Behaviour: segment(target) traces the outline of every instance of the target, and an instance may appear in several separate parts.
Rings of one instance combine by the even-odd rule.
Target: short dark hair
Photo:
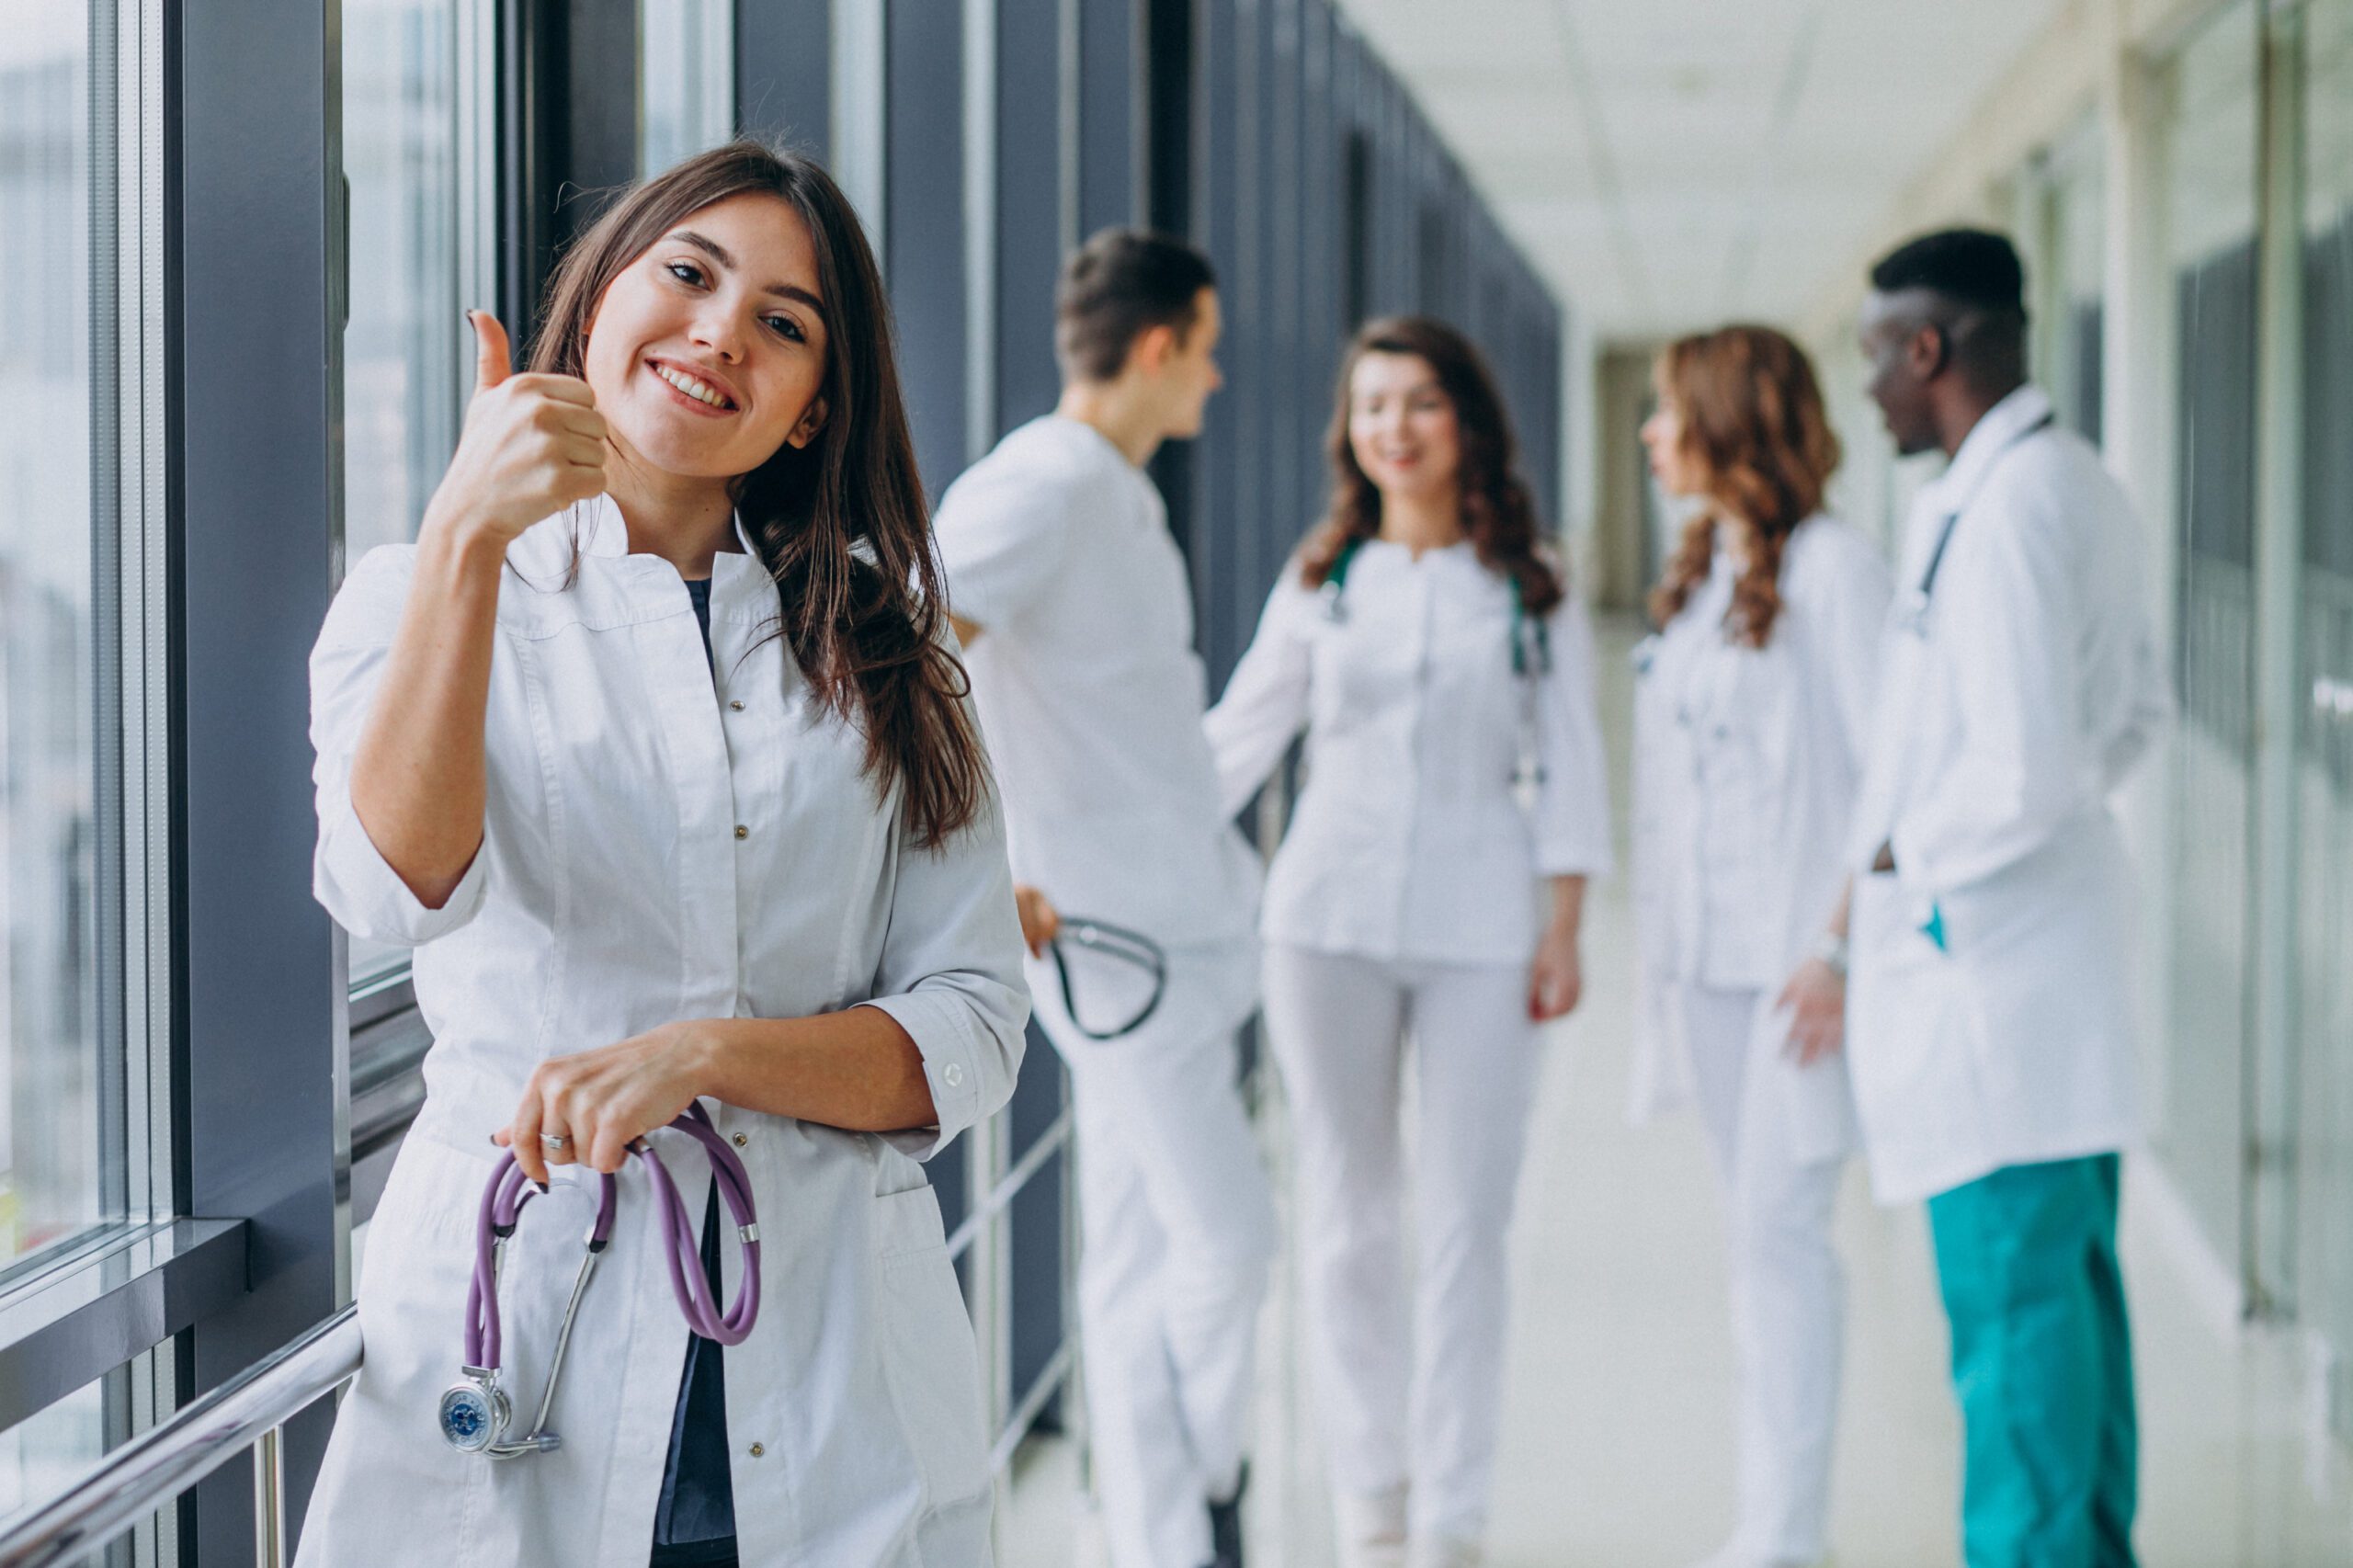
[[[1142,230],[1115,228],[1095,233],[1066,263],[1056,290],[1056,352],[1065,375],[1077,380],[1109,381],[1119,376],[1137,338],[1154,326],[1173,325],[1180,343],[1196,321],[1200,290],[1215,287],[1215,274],[1206,256],[1179,239]]]
[[[1870,272],[1872,288],[1885,294],[1917,289],[1932,290],[1961,305],[1986,311],[2024,313],[2024,275],[2018,256],[2009,238],[1998,233],[1972,228],[1952,228],[1924,234],[1904,243],[1878,262]]]

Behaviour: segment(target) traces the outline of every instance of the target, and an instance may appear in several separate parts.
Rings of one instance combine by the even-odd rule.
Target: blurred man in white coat
[[[2091,446],[2056,425],[2049,399],[2026,381],[2022,268],[2006,238],[1958,229],[1916,238],[1877,265],[1860,327],[1874,396],[1902,452],[1945,451],[1950,466],[1919,495],[1906,527],[1882,657],[1872,742],[1855,815],[1851,1069],[1874,1187],[1883,1202],[1927,1201],[1967,1441],[1961,1528],[1969,1568],[2127,1568],[2136,1498],[2136,1421],[2125,1297],[2115,1249],[2120,1153],[2136,1140],[2132,873],[2108,799],[2146,751],[2169,705],[2147,618],[2140,522]]]
[[[1114,1568],[1240,1568],[1240,1502],[1256,1326],[1274,1241],[1272,1204],[1236,1081],[1236,1031],[1257,1003],[1257,857],[1226,820],[1204,731],[1205,672],[1195,652],[1188,572],[1144,465],[1165,439],[1194,436],[1219,379],[1219,301],[1209,262],[1181,241],[1116,229],[1091,239],[1066,267],[1057,292],[1057,346],[1065,384],[1058,409],[1015,430],[949,488],[935,519],[938,542],[1004,801],[1038,1020],[1069,1066],[1075,1110],[1082,1219],[1081,1325],[1094,1465]],[[1065,954],[1072,986],[1046,953],[1061,925],[1056,908],[1131,930],[1165,951],[1165,990],[1138,1028],[1131,975],[1079,949]]]

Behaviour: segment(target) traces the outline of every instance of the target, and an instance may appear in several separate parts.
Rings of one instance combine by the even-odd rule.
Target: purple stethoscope
[[[503,1350],[497,1288],[505,1251],[524,1206],[542,1189],[528,1179],[509,1151],[499,1162],[483,1195],[476,1237],[475,1263],[468,1294],[462,1380],[442,1394],[438,1419],[443,1437],[454,1448],[501,1459],[557,1450],[563,1439],[547,1426],[576,1314],[597,1265],[609,1241],[616,1211],[616,1177],[600,1174],[598,1208],[557,1338],[531,1431],[511,1441],[504,1435],[512,1418],[510,1401],[498,1385]],[[688,1212],[661,1158],[642,1137],[628,1149],[642,1164],[654,1188],[671,1278],[683,1317],[693,1333],[729,1347],[743,1343],[755,1324],[759,1307],[760,1248],[751,1185],[744,1165],[698,1100],[670,1124],[701,1142],[743,1249],[743,1276],[735,1300],[722,1314],[704,1272]]]

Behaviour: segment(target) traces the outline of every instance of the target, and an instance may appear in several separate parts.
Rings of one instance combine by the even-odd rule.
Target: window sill
[[[96,1244],[79,1257],[37,1275],[0,1295],[0,1428],[14,1425],[229,1304],[247,1290],[247,1222],[243,1220],[181,1220],[130,1227]]]

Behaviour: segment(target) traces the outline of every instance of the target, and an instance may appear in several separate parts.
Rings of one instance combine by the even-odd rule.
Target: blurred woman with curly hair
[[[1844,842],[1860,769],[1878,637],[1891,592],[1889,573],[1872,543],[1821,509],[1840,454],[1807,356],[1779,331],[1733,325],[1670,344],[1655,363],[1656,411],[1641,431],[1660,485],[1694,506],[1650,602],[1659,631],[1637,654],[1634,884],[1643,977],[1642,1037],[1633,1094],[1637,1119],[1696,1103],[1726,1201],[1738,1376],[1738,1527],[1707,1568],[1798,1568],[1822,1558],[1842,1341],[1842,1278],[1829,1233],[1840,1170],[1856,1135],[1844,1062]]]

